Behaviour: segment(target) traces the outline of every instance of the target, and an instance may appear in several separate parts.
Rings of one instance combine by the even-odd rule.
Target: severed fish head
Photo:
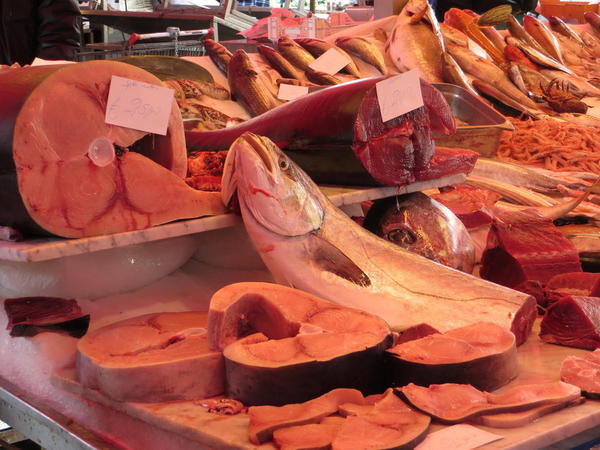
[[[321,227],[324,219],[324,208],[320,199],[320,193],[314,192],[315,186],[308,176],[301,170],[271,141],[267,138],[250,133],[244,133],[231,146],[225,163],[222,184],[222,199],[228,205],[236,191],[241,210],[252,215],[260,225],[271,232],[285,236],[302,236],[317,230]]]

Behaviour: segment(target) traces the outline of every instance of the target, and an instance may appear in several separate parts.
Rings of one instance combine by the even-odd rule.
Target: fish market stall
[[[334,448],[447,448],[449,442],[470,442],[461,448],[534,448],[596,445],[600,430],[600,275],[589,269],[598,258],[598,97],[599,15],[588,15],[588,25],[573,28],[554,17],[547,24],[527,15],[522,26],[504,6],[480,15],[452,8],[440,24],[425,0],[410,0],[397,15],[361,24],[321,39],[282,35],[252,52],[230,51],[220,43],[205,37],[206,57],[133,56],[117,60],[0,69],[0,297],[0,417],[47,448]],[[491,26],[507,22],[509,31],[501,33]]]

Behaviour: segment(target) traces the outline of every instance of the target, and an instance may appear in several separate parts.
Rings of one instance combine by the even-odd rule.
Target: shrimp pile
[[[566,122],[561,122],[550,119],[532,120],[522,120],[510,118],[515,128],[514,132],[504,132],[497,152],[498,159],[519,163],[535,165],[549,170],[558,171],[590,172],[600,175],[600,127],[588,127]]]

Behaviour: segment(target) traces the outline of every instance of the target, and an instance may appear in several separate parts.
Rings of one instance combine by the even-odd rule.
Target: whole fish
[[[600,57],[600,39],[588,31],[586,30],[581,32],[581,37],[590,51],[596,58]]]
[[[524,52],[517,47],[513,45],[507,44],[505,48],[504,47],[504,52],[505,56],[508,61],[525,65],[536,71],[538,70],[538,66],[527,57]]]
[[[328,73],[317,71],[309,68],[304,72],[308,80],[318,85],[335,85],[340,84],[343,82],[335,76],[327,74]]]
[[[582,38],[566,23],[563,20],[556,16],[549,16],[548,20],[551,27],[554,31],[570,39],[574,40],[584,46],[586,45]]]
[[[431,8],[426,0],[410,0],[398,16],[393,30],[387,45],[387,49],[395,66],[402,72],[415,68],[419,69],[422,78],[430,82],[442,82],[441,68],[439,63],[443,50],[442,40],[434,32],[431,26],[423,20],[425,10]],[[414,23],[414,17],[419,17],[419,21]]]
[[[348,61],[348,63],[342,70],[353,76],[360,78],[361,74],[355,63],[350,56],[342,48],[319,39],[309,38],[300,38],[294,40],[299,44],[316,58],[320,56],[328,50],[333,48],[345,57]]]
[[[387,69],[384,57],[376,46],[366,39],[359,37],[353,37],[350,36],[346,37],[339,37],[335,42],[337,46],[361,59],[367,63],[372,65],[376,68],[383,74],[387,74]]]
[[[565,62],[569,67],[578,66],[584,66],[589,63],[594,64],[593,58],[587,47],[559,33],[553,32],[557,40],[560,44],[564,51],[563,56]]]
[[[262,57],[266,59],[271,66],[284,77],[293,78],[300,80],[304,80],[304,75],[302,71],[297,68],[292,64],[277,51],[271,47],[260,44],[257,47],[258,51]]]
[[[512,83],[503,70],[498,67],[492,62],[476,55],[468,49],[447,43],[447,47],[449,52],[465,72],[469,73],[481,81],[493,86],[501,92],[526,108],[533,110],[537,109],[536,104],[524,94]]]
[[[277,47],[278,51],[291,63],[299,69],[305,71],[310,64],[316,60],[310,53],[297,43],[291,39],[285,36],[278,39]]]
[[[527,85],[524,80],[520,70],[516,63],[510,63],[507,70],[508,76],[518,89],[530,98],[539,103],[543,101],[543,98],[537,97],[534,98],[534,94],[530,91]]]
[[[281,103],[271,93],[265,86],[261,80],[261,78],[244,50],[238,49],[230,60],[228,71],[228,80],[231,92],[234,97],[242,103],[252,116],[257,116],[273,108]]]
[[[468,37],[461,31],[445,23],[440,23],[441,30],[444,38],[446,42],[448,42],[464,47],[468,47]]]
[[[512,14],[507,23],[507,27],[511,36],[521,41],[525,44],[543,53],[547,56],[551,56],[546,53],[542,46],[525,30],[518,21]]]
[[[596,34],[596,35],[600,37],[600,15],[596,12],[590,11],[588,11],[584,13],[584,17],[586,21],[591,27]]]
[[[475,262],[475,247],[466,227],[451,210],[439,202],[420,192],[382,199],[375,201],[366,214],[363,226],[371,232],[412,252],[449,267],[468,273],[472,272]]]
[[[576,75],[572,74],[572,75],[564,73],[560,71],[554,70],[542,69],[541,72],[543,75],[551,79],[558,78],[567,81],[572,84],[585,96],[600,97],[600,89],[599,89],[591,84],[585,79]]]
[[[563,179],[558,179],[548,175],[543,174],[518,164],[489,159],[479,157],[471,174],[471,175],[494,180],[510,184],[514,186],[521,186],[528,189],[548,195],[555,195],[560,194],[559,185],[565,186],[571,189],[581,189],[586,187],[586,183],[576,182],[567,182]]]
[[[542,194],[533,192],[529,189],[492,179],[474,175],[469,175],[466,179],[465,184],[475,187],[487,189],[500,194],[506,199],[521,205],[540,207],[551,207],[557,204],[553,199]]]
[[[565,64],[560,46],[556,38],[546,26],[545,24],[532,16],[525,15],[523,19],[523,24],[524,28],[540,45],[551,57],[563,64]]]
[[[493,284],[428,260],[376,236],[363,228],[334,206],[307,175],[266,138],[247,133],[237,139],[231,147],[225,163],[222,196],[227,205],[235,192],[248,235],[277,282],[298,288],[345,306],[361,309],[380,316],[394,328],[402,330],[420,323],[426,323],[443,332],[453,328],[482,321],[493,322],[512,330],[519,344],[525,341],[536,316],[534,299],[528,295]]]
[[[573,74],[573,71],[557,60],[544,54],[529,46],[525,44],[521,41],[517,39],[507,36],[506,40],[507,44],[515,46],[525,53],[534,63],[544,66],[559,70],[569,74]]]
[[[223,73],[228,74],[228,66],[230,61],[232,57],[232,53],[219,43],[211,39],[204,39],[204,46],[210,58],[213,62]]]
[[[442,56],[442,75],[445,82],[457,85],[467,90],[477,97],[480,96],[471,85],[463,70],[449,53],[445,52]]]
[[[505,62],[503,52],[496,47],[481,30],[481,27],[477,23],[478,16],[475,14],[471,14],[464,10],[456,8],[450,8],[444,15],[444,22],[453,27],[456,28],[464,33],[482,48],[483,48],[496,64],[501,64]]]
[[[478,93],[495,99],[507,106],[515,110],[526,114],[533,118],[537,118],[541,112],[536,108],[529,108],[517,101],[512,97],[501,91],[493,84],[484,81],[480,79],[474,79],[472,82],[473,86]]]

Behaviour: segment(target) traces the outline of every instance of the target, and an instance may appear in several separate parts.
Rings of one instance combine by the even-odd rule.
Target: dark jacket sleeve
[[[76,51],[80,45],[80,24],[79,20],[80,12],[78,4],[76,0],[40,0],[38,7],[38,49],[37,56],[44,59],[51,60],[75,60]]]

